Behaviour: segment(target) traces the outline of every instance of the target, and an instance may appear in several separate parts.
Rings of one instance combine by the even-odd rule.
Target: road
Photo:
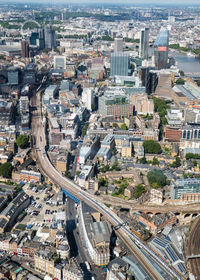
[[[155,262],[159,263],[161,267],[171,275],[171,279],[177,278],[178,279],[185,279],[181,276],[170,267],[169,265],[158,256],[146,245],[142,242],[132,233],[131,233],[127,227],[123,225],[123,221],[110,209],[103,204],[95,195],[92,195],[84,191],[76,184],[72,181],[62,176],[52,165],[47,155],[45,147],[46,147],[46,139],[44,123],[41,118],[40,113],[40,91],[33,97],[34,99],[33,104],[35,103],[37,110],[33,115],[32,122],[32,134],[35,136],[36,142],[34,149],[36,155],[37,161],[41,171],[51,182],[60,187],[66,190],[79,199],[85,202],[101,213],[113,226],[121,225],[117,232],[117,233],[120,238],[126,245],[134,255],[143,268],[147,273],[153,280],[159,280],[166,279],[155,268],[153,264],[147,259],[140,249],[143,249],[154,258]]]
[[[71,257],[75,257],[77,261],[80,265],[84,273],[84,280],[87,280],[92,279],[92,276],[95,276],[95,279],[100,280],[104,279],[106,277],[102,277],[103,271],[103,269],[98,269],[94,266],[91,265],[91,271],[88,271],[86,267],[85,263],[87,260],[90,264],[92,262],[91,261],[88,257],[86,249],[83,245],[81,239],[82,234],[77,226],[76,218],[77,214],[77,210],[75,208],[75,202],[69,198],[67,200],[67,209],[66,213],[67,219],[67,234],[71,250]]]

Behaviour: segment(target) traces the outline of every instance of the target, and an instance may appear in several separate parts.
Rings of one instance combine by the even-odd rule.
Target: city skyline
[[[190,5],[188,6],[195,5],[200,5],[199,0],[190,0],[192,1],[186,0],[177,0],[175,3],[174,0],[161,0],[163,1],[156,0],[150,1],[152,0],[141,0],[143,1],[137,0],[132,1],[130,0],[123,1],[119,0],[93,0],[74,0],[73,3],[67,0],[66,1],[64,0],[46,0],[42,3],[49,4],[59,3],[66,4],[71,4],[75,3],[78,4],[78,3],[83,4],[120,4],[124,5],[128,4],[128,5],[132,4],[134,7],[134,4],[139,5],[151,5],[149,6],[156,5],[160,6],[164,5],[168,5],[167,6],[171,5],[175,6],[180,5]],[[37,0],[32,1],[22,0],[14,0],[16,1],[11,0],[5,1],[7,0],[2,0],[2,3],[27,3],[25,4],[34,3],[41,3],[41,1]]]
[[[173,280],[200,279],[200,132],[200,6],[197,0],[95,0],[66,0],[0,0],[0,198],[0,280],[30,279],[83,280],[159,279]]]

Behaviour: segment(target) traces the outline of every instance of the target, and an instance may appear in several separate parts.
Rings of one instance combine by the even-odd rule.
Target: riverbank
[[[175,60],[177,64],[178,68],[186,73],[195,73],[193,72],[199,73],[200,71],[200,57],[196,56],[189,56],[188,57],[187,52],[180,52],[182,51],[172,49],[171,51],[170,49],[170,54]]]
[[[191,53],[193,57],[200,58],[200,49],[196,49],[194,50],[187,48],[178,46],[180,45],[178,44],[172,44],[168,46],[170,47],[169,48],[173,53],[173,49],[175,51],[179,51],[181,53],[188,55],[188,53]]]

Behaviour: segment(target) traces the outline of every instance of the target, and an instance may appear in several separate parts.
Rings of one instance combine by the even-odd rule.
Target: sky
[[[70,0],[43,0],[42,2],[48,3],[57,3],[55,2],[62,3],[75,3],[73,2],[80,3],[92,3],[96,4],[101,3],[111,3],[134,4],[154,4],[161,5],[165,4],[180,5],[182,4],[187,5],[199,4],[200,6],[200,0]],[[41,0],[0,0],[1,3],[1,1],[4,2],[21,2],[26,3],[41,2]]]

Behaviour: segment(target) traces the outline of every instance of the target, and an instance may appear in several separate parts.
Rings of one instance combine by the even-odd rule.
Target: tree
[[[200,80],[199,80],[196,82],[198,87],[200,87]]]
[[[111,170],[120,171],[121,170],[118,164],[118,162],[116,159],[114,163],[112,166]]]
[[[143,156],[140,160],[139,158],[139,162],[142,164],[146,164],[147,162],[146,158],[144,157]]]
[[[176,82],[177,85],[184,85],[185,84],[185,80],[181,78],[179,78]]]
[[[191,153],[187,153],[186,156],[186,160],[193,159],[200,159],[200,155]]]
[[[83,127],[82,129],[82,133],[81,134],[83,138],[85,135],[86,135],[89,124],[90,123],[86,122]]]
[[[179,72],[181,76],[185,76],[184,71],[180,70],[179,71]]]
[[[160,154],[162,151],[161,147],[159,143],[153,140],[145,140],[143,143],[143,145],[145,153],[152,154]]]
[[[72,179],[71,173],[68,171],[66,171],[65,174],[66,177],[70,179]]]
[[[152,164],[155,165],[159,165],[159,162],[157,158],[155,157],[154,156]]]
[[[194,167],[198,166],[197,165],[197,161],[195,159],[193,162]]]
[[[119,127],[117,123],[113,123],[113,127],[116,128],[118,128]]]
[[[121,126],[121,127],[123,130],[127,130],[127,127],[125,123],[124,122]]]
[[[165,186],[167,182],[166,177],[162,171],[157,169],[155,169],[153,170],[148,172],[147,176],[149,183],[150,184],[152,188],[157,188]]]
[[[161,124],[167,124],[167,121],[165,117],[167,113],[167,109],[169,109],[170,108],[168,104],[168,101],[163,100],[155,97],[153,97],[155,111],[158,112],[159,115],[161,120]]]
[[[175,161],[171,164],[171,167],[175,168],[179,168],[177,167],[181,166],[181,162],[180,157],[176,157]]]
[[[136,186],[136,190],[134,194],[134,196],[136,199],[140,197],[142,194],[146,192],[146,191],[145,187],[141,184],[140,184]]]
[[[107,180],[102,177],[99,179],[99,184],[100,186],[104,186],[107,187],[108,185],[108,180]]]
[[[1,165],[0,166],[0,175],[5,178],[11,178],[12,172],[12,164],[8,162],[5,163]]]
[[[100,171],[104,173],[110,170],[110,166],[108,165],[103,166],[100,170]]]
[[[28,147],[29,143],[29,139],[27,135],[23,134],[22,134],[18,136],[16,142],[18,147],[21,147],[19,148],[24,149]]]

